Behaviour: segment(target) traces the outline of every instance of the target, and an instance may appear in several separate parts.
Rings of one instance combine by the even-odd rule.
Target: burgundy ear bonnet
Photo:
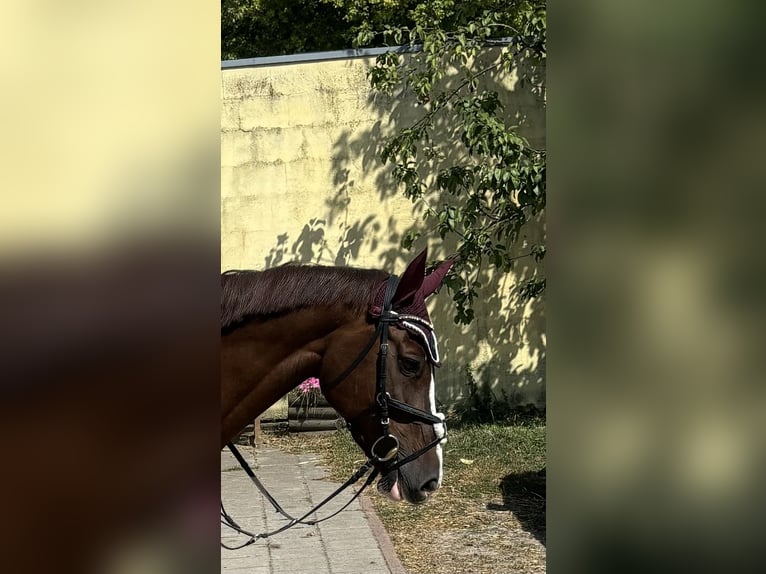
[[[401,316],[397,325],[406,329],[418,340],[422,343],[428,352],[430,361],[436,366],[440,365],[438,349],[433,327],[430,321],[425,301],[440,285],[455,260],[447,259],[428,275],[424,275],[428,249],[424,249],[409,265],[401,277],[392,300],[392,310]],[[377,317],[381,316],[387,282],[383,282],[378,289],[372,301],[370,308],[370,316]]]

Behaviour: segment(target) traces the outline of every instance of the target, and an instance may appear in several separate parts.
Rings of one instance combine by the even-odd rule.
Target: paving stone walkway
[[[406,574],[395,554],[385,531],[367,501],[356,500],[336,517],[314,526],[298,525],[282,533],[234,551],[221,548],[221,572],[235,574]],[[271,448],[260,447],[256,449],[239,448],[266,487],[288,513],[297,517],[333,492],[340,484],[326,480],[326,470],[320,466],[318,456],[311,454],[293,455]],[[278,528],[287,522],[260,494],[228,450],[221,452],[221,497],[227,511],[242,527],[255,533]],[[221,540],[229,546],[247,541],[244,537],[221,525]],[[320,510],[320,516],[325,516],[341,506],[348,500],[347,490]]]

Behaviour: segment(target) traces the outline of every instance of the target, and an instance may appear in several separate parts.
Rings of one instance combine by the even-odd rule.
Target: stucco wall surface
[[[262,269],[291,261],[379,268],[400,274],[412,255],[402,251],[398,245],[405,230],[422,227],[422,215],[398,190],[388,171],[378,160],[381,138],[423,112],[407,100],[372,95],[366,75],[375,58],[350,59],[222,70],[221,163],[221,243],[222,269]],[[513,298],[513,287],[521,279],[539,271],[530,260],[505,277],[487,277],[472,325],[466,327],[454,325],[451,299],[445,290],[433,298],[429,307],[446,363],[437,374],[437,400],[450,405],[465,392],[465,367],[470,365],[478,382],[488,382],[498,397],[503,389],[520,403],[544,401],[545,345],[543,300],[518,306]],[[533,92],[522,89],[514,77],[501,90],[505,107],[519,119],[525,136],[536,146],[544,146],[544,108]],[[435,236],[416,242],[416,248],[428,244],[431,258],[449,255],[449,248]],[[542,224],[533,233],[545,233]]]

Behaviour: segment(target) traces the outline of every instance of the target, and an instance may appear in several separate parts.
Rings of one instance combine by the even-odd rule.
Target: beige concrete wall
[[[260,269],[292,261],[380,268],[401,273],[410,256],[398,247],[404,230],[423,225],[419,212],[398,191],[388,171],[377,160],[381,138],[422,112],[409,101],[371,95],[366,74],[375,58],[352,59],[237,69],[222,71],[221,179],[222,183],[221,232],[222,269]],[[437,399],[451,404],[464,390],[466,364],[475,369],[477,380],[490,382],[498,395],[502,387],[523,402],[543,402],[545,342],[542,300],[523,306],[512,305],[512,286],[521,278],[537,271],[527,260],[516,272],[502,278],[487,277],[473,324],[466,328],[454,326],[451,299],[445,290],[431,302],[431,311],[446,361],[437,378]],[[526,137],[536,146],[544,146],[544,112],[537,95],[522,89],[513,77],[502,94],[507,109],[523,122]],[[447,255],[450,250],[435,236],[427,241],[432,255]]]

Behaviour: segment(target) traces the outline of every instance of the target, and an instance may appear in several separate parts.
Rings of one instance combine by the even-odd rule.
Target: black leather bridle
[[[383,472],[390,472],[415,459],[436,446],[446,438],[446,426],[443,419],[434,414],[412,406],[392,398],[386,389],[389,327],[398,324],[402,321],[402,316],[392,310],[392,301],[398,281],[397,277],[392,275],[388,279],[383,307],[376,329],[371,341],[357,360],[355,366],[361,362],[379,337],[380,341],[377,362],[376,385],[374,408],[379,419],[383,435],[370,447],[371,458],[376,462],[381,463]],[[431,425],[442,425],[444,433],[436,438],[424,447],[400,460],[395,460],[399,453],[399,439],[390,433],[389,426],[391,418],[402,423],[423,423]],[[352,371],[342,373],[344,378]],[[348,423],[349,427],[353,429],[353,423]],[[340,381],[336,379],[332,385]]]
[[[441,417],[392,398],[386,389],[389,328],[400,323],[405,319],[413,320],[418,318],[397,314],[392,308],[392,302],[398,282],[398,276],[391,275],[387,282],[382,310],[373,335],[356,359],[337,377],[324,387],[332,388],[347,378],[364,360],[378,339],[380,343],[377,360],[375,400],[371,408],[379,418],[382,434],[370,448],[370,457],[348,480],[325,499],[299,518],[295,518],[288,514],[265,488],[236,447],[231,442],[226,445],[258,489],[276,510],[290,521],[275,531],[254,534],[241,528],[225,510],[221,502],[221,523],[242,534],[250,536],[249,540],[239,546],[228,546],[221,542],[221,546],[227,549],[238,549],[253,543],[258,539],[268,537],[284,531],[297,524],[313,525],[333,517],[350,505],[380,473],[387,474],[414,460],[446,439],[446,424]],[[440,437],[434,428],[435,439],[417,451],[399,459],[399,440],[389,429],[391,419],[403,423],[422,423],[432,425],[442,425],[443,431]],[[307,520],[309,516],[363,477],[369,470],[373,470],[363,485],[345,505],[330,515],[319,519]],[[347,422],[348,427],[353,430],[353,423]]]

